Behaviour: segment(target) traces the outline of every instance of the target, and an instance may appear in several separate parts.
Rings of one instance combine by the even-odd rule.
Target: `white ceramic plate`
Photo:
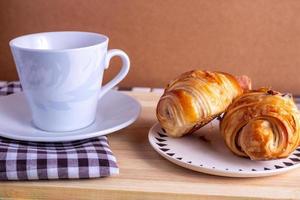
[[[166,159],[180,166],[196,171],[214,175],[233,177],[252,177],[269,176],[283,173],[296,168],[300,167],[300,147],[287,158],[269,161],[253,161],[249,159],[236,156],[226,147],[222,137],[219,132],[219,120],[214,120],[214,121],[201,128],[197,133],[180,138],[172,138],[167,136],[158,123],[151,128],[148,135],[150,143],[155,150]]]
[[[114,91],[110,91],[99,100],[95,122],[91,125],[85,128],[79,130],[67,132],[47,132],[36,128],[32,123],[30,111],[28,106],[25,100],[25,96],[22,92],[3,97],[0,98],[0,136],[8,138],[27,141],[50,142],[56,142],[71,141],[90,138],[105,135],[121,129],[133,123],[137,118],[140,112],[140,104],[134,99],[120,92]]]

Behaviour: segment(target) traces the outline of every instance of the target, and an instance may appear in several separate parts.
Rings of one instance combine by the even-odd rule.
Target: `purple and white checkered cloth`
[[[11,94],[18,92],[21,92],[22,90],[22,89],[21,85],[19,81],[8,82],[4,81],[0,81],[0,96],[3,96]]]
[[[116,159],[109,147],[106,135],[95,138],[71,142],[55,143],[45,143],[18,141],[0,137],[0,180],[29,180],[52,179],[70,179],[89,178],[104,177],[118,174],[119,170],[116,163]],[[10,82],[5,84],[0,81],[0,95],[6,95],[21,91],[21,87],[19,82]]]

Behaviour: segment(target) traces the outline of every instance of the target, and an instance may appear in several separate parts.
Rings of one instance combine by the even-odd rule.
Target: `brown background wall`
[[[121,86],[150,86],[159,87],[163,86],[172,78],[185,71],[195,68],[226,71],[236,74],[246,74],[252,77],[255,86],[271,86],[275,89],[300,94],[300,80],[299,76],[300,56],[300,1],[262,0],[230,0],[226,1],[218,0],[109,0],[53,0],[49,1],[39,0],[0,0],[0,79],[11,80],[17,79],[16,72],[8,46],[9,40],[20,35],[35,32],[65,30],[77,30],[99,32],[109,35],[111,39],[110,48],[121,48],[129,54],[132,62],[132,68],[126,80],[122,82]],[[116,72],[118,67],[113,67],[106,74],[106,80]],[[113,65],[117,65],[119,61],[114,61]]]

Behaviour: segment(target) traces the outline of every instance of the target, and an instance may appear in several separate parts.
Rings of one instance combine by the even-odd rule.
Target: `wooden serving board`
[[[46,181],[8,182],[0,182],[0,199],[57,199],[61,200],[72,199],[129,199],[133,200],[138,199],[169,199],[174,200],[185,199],[198,199],[201,197],[207,199],[300,199],[300,170],[295,170],[288,173],[271,177],[259,178],[228,178],[208,175],[182,168],[164,159],[153,150],[148,142],[148,129],[156,122],[155,109],[160,94],[148,93],[126,92],[129,95],[138,99],[142,106],[142,112],[137,122],[125,129],[109,135],[109,141],[113,151],[117,158],[120,169],[120,175],[114,177],[84,180]]]

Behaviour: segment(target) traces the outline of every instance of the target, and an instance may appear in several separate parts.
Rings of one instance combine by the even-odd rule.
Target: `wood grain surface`
[[[49,1],[37,0],[0,0],[0,80],[17,80],[17,75],[8,44],[9,40],[20,35],[36,32],[71,30],[89,31],[102,33],[110,36],[110,48],[120,48],[127,52],[131,60],[132,66],[129,74],[121,84],[123,86],[163,87],[172,79],[185,71],[197,68],[224,71],[238,75],[245,74],[251,77],[255,87],[270,86],[279,91],[300,94],[300,80],[299,76],[300,58],[300,1],[294,0],[243,0],[162,0],[53,0]],[[114,59],[111,67],[106,73],[105,78],[106,82],[117,72],[119,63]]]
[[[152,93],[139,93],[125,92],[138,99],[142,106],[142,112],[138,120],[131,126],[117,132],[109,135],[109,141],[112,149],[118,160],[118,164],[120,168],[120,175],[113,177],[96,179],[84,180],[46,181],[0,182],[0,199],[52,199],[63,200],[70,199],[74,200],[93,199],[129,199],[133,200],[142,199],[148,200],[165,199],[175,200],[184,199],[198,199],[201,197],[207,199],[300,199],[300,170],[295,170],[288,173],[271,177],[259,178],[230,178],[207,175],[182,168],[164,159],[153,150],[148,142],[147,136],[149,128],[156,122],[155,113],[155,107],[160,94]]]

